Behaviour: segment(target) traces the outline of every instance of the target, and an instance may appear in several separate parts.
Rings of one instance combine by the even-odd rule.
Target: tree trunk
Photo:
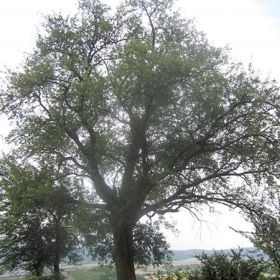
[[[60,242],[60,221],[61,220],[55,219],[55,243],[53,261],[53,271],[54,279],[60,279],[60,245],[61,247]]]
[[[59,255],[58,257],[56,253],[54,257],[53,270],[54,278],[57,279],[61,278],[60,277],[60,273],[59,260],[60,260]]]
[[[135,270],[134,265],[133,239],[133,235],[132,228],[128,227],[128,228],[124,227],[126,228],[120,228],[116,230],[113,231],[114,243],[114,257],[117,275],[117,279],[120,280],[136,280]]]

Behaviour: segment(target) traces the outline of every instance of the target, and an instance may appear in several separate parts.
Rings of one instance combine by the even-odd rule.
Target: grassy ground
[[[118,279],[116,277],[115,269],[108,267],[97,267],[87,270],[79,270],[73,271],[69,273],[71,278],[74,280],[114,280]],[[138,275],[137,280],[143,280],[145,279],[141,276],[139,276]]]

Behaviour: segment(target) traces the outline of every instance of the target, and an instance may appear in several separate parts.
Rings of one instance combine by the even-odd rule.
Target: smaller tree
[[[254,227],[252,231],[243,231],[231,228],[235,231],[239,233],[250,240],[254,245],[258,249],[265,253],[269,259],[271,263],[271,267],[279,278],[280,274],[280,194],[278,188],[269,188],[267,192],[262,194],[262,199],[258,211],[245,211],[244,213],[246,218]]]
[[[96,208],[90,209],[89,204],[82,204],[86,207],[80,207],[79,212],[79,217],[77,221],[76,227],[79,228],[81,234],[84,240],[84,245],[89,251],[89,255],[91,255],[94,260],[97,260],[101,263],[113,263],[115,262],[113,234],[108,224],[107,218],[100,209]],[[150,264],[157,266],[163,263],[166,257],[170,255],[169,246],[164,236],[160,231],[160,224],[164,224],[165,227],[170,228],[170,224],[165,222],[162,218],[156,221],[143,223],[138,222],[133,231],[132,241],[134,244],[134,248],[133,252],[136,266],[146,266]]]
[[[134,256],[136,263],[141,266],[142,265],[146,266],[150,264],[157,266],[161,264],[166,257],[171,255],[171,251],[169,251],[169,245],[166,240],[163,234],[159,230],[159,222],[157,221],[153,223],[138,223],[135,228],[133,233],[134,239]]]
[[[65,174],[59,170],[55,170],[44,162],[38,167],[28,164],[17,165],[12,158],[7,158],[1,161],[1,176],[0,180],[1,194],[0,210],[2,214],[0,222],[0,251],[1,265],[8,270],[12,270],[16,268],[22,268],[38,276],[42,274],[45,267],[52,268],[56,279],[59,278],[59,262],[77,246],[78,240],[74,232],[72,225],[73,216],[76,210],[76,205],[77,198],[81,196],[79,190],[74,188],[74,183],[79,186],[78,181],[64,176]]]
[[[277,274],[280,275],[280,216],[278,215],[274,216],[271,211],[267,212],[263,211],[254,216],[252,213],[249,217],[250,222],[254,225],[254,230],[251,232],[237,231],[247,238],[253,243],[255,247],[263,251],[269,258],[271,260],[272,266]]]

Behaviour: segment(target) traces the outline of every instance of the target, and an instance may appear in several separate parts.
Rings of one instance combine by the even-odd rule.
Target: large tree
[[[74,17],[64,17],[60,15],[49,16],[38,37],[35,50],[26,60],[21,69],[8,75],[6,88],[2,94],[3,111],[14,121],[15,127],[8,139],[19,147],[18,155],[32,158],[39,154],[54,157],[58,165],[71,167],[75,173],[88,178],[97,197],[91,207],[102,212],[113,235],[115,264],[119,280],[135,280],[134,263],[133,230],[138,220],[144,216],[178,211],[182,206],[191,210],[199,204],[214,202],[253,210],[257,205],[258,186],[273,185],[279,171],[279,92],[275,82],[267,80],[262,82],[251,70],[244,71],[240,65],[232,62],[226,51],[209,45],[204,35],[196,30],[191,22],[180,18],[179,14],[173,11],[172,0],[127,0],[115,13],[97,0],[84,0],[79,2],[79,11]]]
[[[5,269],[12,270],[16,268],[22,268],[32,274],[39,276],[43,273],[44,268],[51,268],[54,274],[54,279],[60,279],[60,273],[59,264],[61,260],[74,251],[79,243],[77,233],[74,226],[74,219],[78,205],[77,201],[81,201],[82,194],[78,187],[78,180],[69,178],[59,172],[55,172],[53,168],[45,165],[38,167],[22,163],[20,166],[13,160],[7,158],[1,161],[0,183],[1,191],[0,212],[1,210],[0,231],[0,263]],[[72,186],[75,182],[75,188]]]

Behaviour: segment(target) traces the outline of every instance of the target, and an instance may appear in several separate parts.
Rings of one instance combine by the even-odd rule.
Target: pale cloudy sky
[[[205,32],[210,42],[215,45],[221,47],[227,45],[232,49],[232,55],[237,61],[241,61],[246,65],[251,62],[264,78],[268,75],[273,78],[280,80],[280,0],[274,0],[183,0],[177,2],[181,9],[182,13],[187,17],[195,17],[195,21],[199,29]],[[219,207],[217,211],[221,214],[211,214],[206,210],[203,211],[203,219],[209,222],[198,222],[186,213],[180,213],[176,216],[180,233],[178,239],[173,235],[167,234],[168,238],[174,249],[187,248],[197,248],[214,249],[250,246],[250,242],[236,233],[232,231],[229,227],[246,230],[250,230],[251,225],[245,222],[236,211],[231,212],[224,207]]]
[[[268,75],[280,80],[280,0],[178,0],[177,4],[184,16],[194,18],[198,27],[206,33],[211,43],[217,46],[229,45],[232,49],[232,56],[238,61],[242,61],[246,64],[252,62],[255,67],[264,76]],[[71,0],[0,0],[0,70],[4,70],[4,65],[10,68],[14,68],[21,62],[25,52],[30,51],[34,43],[37,28],[40,24],[41,15],[56,11],[61,11],[66,14],[74,10],[76,1]],[[178,220],[178,227],[182,233],[177,237],[167,233],[168,239],[174,249],[196,248],[217,249],[251,245],[247,240],[229,230],[229,226],[246,229],[251,227],[243,221],[238,214],[219,207],[220,214],[209,214],[208,210],[203,210],[203,219],[209,222],[198,222],[188,214],[183,212],[174,217]],[[0,135],[5,135],[8,128],[6,123],[0,117]],[[112,0],[107,0],[106,3],[117,3]],[[7,149],[2,145],[0,150]]]

